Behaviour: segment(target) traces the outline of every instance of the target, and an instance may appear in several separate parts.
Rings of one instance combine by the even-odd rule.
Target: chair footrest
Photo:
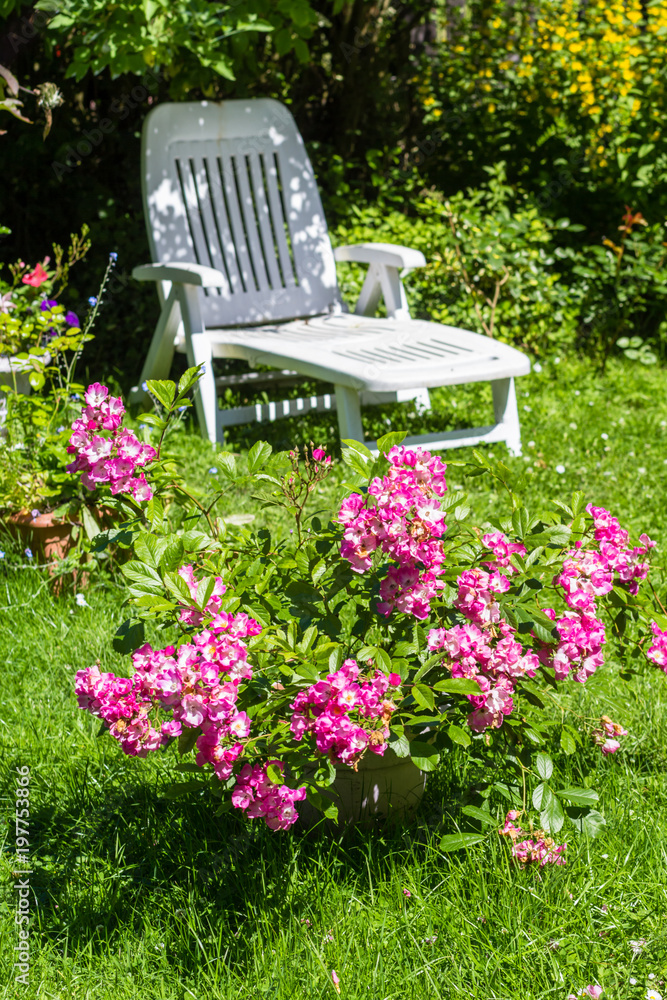
[[[508,427],[501,423],[492,425],[474,428],[465,428],[449,432],[438,432],[405,438],[402,444],[407,447],[413,447],[418,446],[429,449],[465,447],[471,447],[483,443],[505,442],[508,437]],[[369,450],[377,454],[378,449],[375,441],[366,441],[365,443]]]
[[[267,384],[293,385],[306,380],[308,376],[300,375],[296,371],[287,370],[260,372],[249,372],[215,377],[216,389],[243,386],[255,388]]]

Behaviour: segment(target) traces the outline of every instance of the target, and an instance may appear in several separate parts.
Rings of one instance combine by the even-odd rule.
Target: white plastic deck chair
[[[405,439],[406,443],[441,448],[505,441],[515,455],[522,449],[513,377],[529,373],[529,360],[516,349],[490,338],[440,324],[411,319],[401,277],[407,270],[426,265],[422,252],[391,244],[369,243],[332,249],[315,178],[301,136],[288,109],[273,99],[245,101],[166,103],[150,111],[143,128],[142,177],[147,226],[153,263],[134,268],[135,279],[157,281],[162,310],[140,379],[167,378],[175,350],[185,351],[190,365],[205,363],[195,406],[203,435],[222,444],[224,426],[320,409],[337,409],[340,437],[363,441],[360,403],[415,399],[428,407],[428,388],[484,381],[493,383],[494,425]],[[234,358],[277,369],[274,380],[299,375],[334,383],[335,394],[227,409],[218,408],[212,357]],[[354,315],[346,311],[340,299],[334,262],[351,261],[370,265]],[[224,384],[261,378],[251,374],[218,380]],[[372,318],[382,295],[388,318]],[[140,387],[133,389],[135,402],[145,396]]]

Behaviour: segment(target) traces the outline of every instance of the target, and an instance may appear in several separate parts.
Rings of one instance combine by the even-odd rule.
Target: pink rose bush
[[[125,409],[120,398],[110,396],[107,387],[94,383],[87,388],[81,417],[72,423],[72,433],[67,449],[68,453],[75,456],[66,470],[71,473],[81,473],[81,482],[91,491],[104,484],[108,484],[112,494],[131,494],[136,501],[143,502],[151,499],[153,492],[142,471],[137,474],[137,470],[156,458],[157,452],[151,445],[141,443],[132,431],[122,426]],[[105,437],[103,431],[109,432]]]
[[[292,789],[284,784],[277,784],[271,781],[267,773],[270,766],[277,768],[282,775],[285,765],[279,761],[271,761],[264,765],[255,765],[245,764],[237,776],[235,786],[231,794],[232,805],[244,811],[249,818],[263,817],[270,830],[286,830],[297,821],[298,816],[295,803],[306,799],[306,787]]]
[[[661,630],[655,622],[651,622],[651,628],[653,635],[652,643],[648,649],[646,654],[649,659],[667,674],[667,629]]]
[[[341,556],[349,562],[354,573],[364,573],[371,569],[373,553],[377,550],[393,559],[380,586],[379,611],[387,617],[395,609],[422,619],[427,618],[432,600],[444,584],[440,579],[441,569],[445,559],[441,539],[447,527],[438,501],[447,489],[444,475],[446,467],[440,459],[419,448],[412,450],[394,446],[386,455],[391,467],[383,477],[377,477],[369,484],[367,497],[354,493],[343,502],[338,513],[338,520],[344,527]]]
[[[423,770],[434,770],[442,751],[478,743],[502,757],[533,727],[530,740],[560,738],[566,752],[575,752],[579,718],[564,726],[562,702],[553,713],[540,708],[562,684],[584,683],[604,665],[608,638],[643,649],[645,621],[654,620],[645,656],[667,673],[667,623],[640,594],[654,542],[642,533],[638,545],[610,512],[573,496],[572,506],[531,516],[513,495],[512,517],[477,525],[462,502],[447,495],[445,462],[423,449],[404,447],[395,433],[379,441],[377,458],[360,445],[342,452],[359,485],[338,494],[329,522],[305,509],[333,466],[324,448],[314,446],[274,458],[264,441],[249,450],[246,472],[226,455],[219,474],[241,494],[259,491],[266,505],[285,509],[294,519],[295,530],[277,536],[267,529],[232,529],[214,512],[227,502],[224,488],[202,500],[184,486],[171,464],[166,475],[160,453],[166,427],[197,380],[194,368],[178,383],[148,383],[165,415],[151,420],[160,438],[157,448],[140,442],[124,425],[124,405],[97,382],[88,388],[82,414],[72,427],[70,470],[105,503],[130,513],[129,529],[137,534],[134,559],[122,566],[130,589],[132,635],[147,619],[170,631],[162,649],[141,641],[130,647],[132,675],[118,678],[97,665],[78,672],[75,689],[81,707],[101,719],[126,754],[142,757],[177,740],[179,753],[194,752],[196,765],[218,778],[229,805],[279,831],[293,826],[304,798],[323,809],[321,790],[340,768],[360,768],[374,756],[410,757]],[[528,833],[516,824],[519,813],[508,812],[502,834],[511,840],[513,858],[522,866],[563,865],[565,846],[550,839],[566,820],[565,808],[589,805],[590,791],[547,786],[539,831]],[[587,731],[604,756],[617,754],[628,731],[605,715]],[[164,516],[137,517],[137,506],[166,491],[183,519]],[[544,754],[537,770],[544,783],[550,780],[553,763]]]
[[[526,833],[515,822],[521,814],[519,810],[512,810],[507,813],[504,825],[498,832],[502,836],[507,836],[512,842],[511,854],[518,864],[524,867],[534,863],[543,868],[546,864],[560,865],[567,864],[563,855],[568,844],[557,845],[542,831],[537,831],[532,837],[526,837]]]
[[[306,736],[312,736],[318,751],[335,763],[355,764],[366,750],[379,755],[384,754],[389,736],[389,721],[397,706],[387,693],[397,694],[401,678],[395,674],[387,676],[377,669],[371,679],[359,680],[360,670],[355,660],[347,659],[339,670],[300,693],[292,705],[293,712],[290,727],[295,740],[300,741]]]
[[[608,755],[616,753],[622,746],[617,737],[628,736],[628,731],[619,724],[612,721],[608,716],[604,715],[600,720],[602,727],[593,731],[592,736],[594,743],[599,746],[603,755]]]

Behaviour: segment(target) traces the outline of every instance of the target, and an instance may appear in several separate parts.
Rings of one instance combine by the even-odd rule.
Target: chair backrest
[[[142,180],[147,226],[153,262],[195,262],[219,269],[226,279],[222,289],[206,289],[201,301],[204,321],[208,327],[256,324],[326,313],[338,300],[335,263],[314,173],[295,122],[287,107],[272,99],[246,101],[165,103],[152,110],[144,123],[142,142]]]

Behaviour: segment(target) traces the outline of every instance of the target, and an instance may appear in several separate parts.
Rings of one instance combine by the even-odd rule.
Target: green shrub
[[[563,218],[555,223],[542,215],[534,202],[521,192],[516,197],[504,181],[504,167],[500,164],[484,187],[459,193],[447,200],[436,194],[425,195],[412,206],[417,218],[410,218],[398,211],[387,211],[375,204],[352,209],[355,222],[340,224],[333,233],[336,244],[376,241],[399,243],[423,251],[428,265],[410,273],[406,281],[412,315],[490,335],[537,353],[574,344],[578,313],[576,298],[560,279],[554,234],[579,229]],[[339,267],[344,298],[352,306],[362,285],[363,268],[351,264]]]

